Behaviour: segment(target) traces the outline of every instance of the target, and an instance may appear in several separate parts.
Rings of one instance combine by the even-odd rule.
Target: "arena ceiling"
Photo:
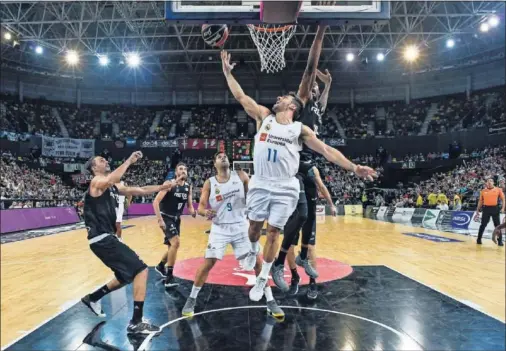
[[[209,47],[201,40],[201,26],[166,23],[164,13],[164,2],[142,1],[87,1],[57,2],[36,1],[16,2],[2,0],[0,7],[2,31],[11,31],[20,44],[13,48],[11,43],[2,43],[2,64],[80,76],[89,74],[101,79],[115,71],[112,66],[107,73],[97,69],[97,54],[108,54],[114,67],[124,65],[123,53],[137,51],[142,55],[142,68],[147,72],[166,79],[179,74],[188,76],[219,73],[221,68],[218,62],[218,50]],[[401,50],[409,43],[420,46],[422,57],[409,69],[422,70],[441,65],[468,63],[472,60],[485,60],[504,51],[504,2],[462,1],[396,1],[391,3],[391,19],[382,23],[344,24],[332,26],[327,30],[320,65],[336,72],[373,70],[382,71],[406,71],[407,65],[402,60]],[[232,25],[230,37],[225,48],[233,53],[233,58],[241,63],[253,77],[260,71],[259,56],[245,25]],[[303,71],[315,31],[315,26],[299,26],[286,51],[287,72]],[[63,65],[63,54],[70,49],[77,50],[81,56],[80,64],[76,69]],[[478,26],[495,12],[501,20],[499,27],[481,34]],[[345,54],[351,51],[360,58],[352,65],[344,61]],[[446,38],[455,38],[456,45],[451,50],[445,47]],[[380,64],[373,59],[379,51],[386,55],[385,61]],[[36,55],[33,48],[39,44],[45,49],[42,55]],[[370,62],[366,65],[360,62],[367,57]]]

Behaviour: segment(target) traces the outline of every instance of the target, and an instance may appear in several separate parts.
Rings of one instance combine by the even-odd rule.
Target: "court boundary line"
[[[282,306],[279,308],[288,309],[299,309],[317,311],[346,316],[359,319],[371,323],[375,324],[392,332],[402,339],[406,338],[419,346],[422,351],[424,347],[412,337],[389,326],[380,322],[360,316],[348,313],[337,311],[311,307],[293,306]],[[183,316],[170,321],[160,326],[160,332],[165,328],[175,323],[186,319],[190,319],[196,316],[217,312],[245,309],[266,309],[267,305],[255,306],[247,305],[249,306],[239,306],[222,308],[210,310],[206,310],[196,313],[191,317]],[[160,333],[151,333],[146,338],[139,347],[137,351],[144,351],[155,335]]]
[[[422,285],[431,289],[441,294],[451,298],[454,300],[459,302],[476,311],[486,315],[502,323],[502,324],[506,324],[506,322],[501,320],[497,317],[492,315],[486,311],[479,309],[477,309],[468,303],[467,300],[461,300],[436,288],[433,286],[422,282],[417,279],[411,277],[406,274],[401,272],[396,269],[395,269],[388,265],[384,265],[385,267],[390,269],[395,272]],[[481,307],[480,305],[473,303],[474,304]],[[472,301],[468,301],[471,302],[472,304]]]
[[[22,339],[35,331],[57,317],[76,305],[81,302],[81,298],[65,302],[59,306],[59,312],[43,321],[31,329],[27,331],[23,332],[23,334],[6,345],[1,348],[1,351],[3,351],[10,347]],[[106,284],[111,280],[109,279],[104,283],[98,285],[90,291],[94,291]],[[66,306],[63,308],[61,307]]]

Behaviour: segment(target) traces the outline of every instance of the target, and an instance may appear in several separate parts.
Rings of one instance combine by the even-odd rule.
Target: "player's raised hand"
[[[378,176],[377,172],[373,169],[369,167],[365,166],[357,165],[357,166],[354,173],[358,176],[366,179],[372,181],[375,179],[373,178],[378,178]]]
[[[325,74],[323,73],[319,70],[317,70],[317,75],[318,79],[319,79],[326,85],[327,85],[331,84],[332,80],[332,77],[328,70],[326,68],[325,73]]]
[[[141,151],[136,151],[132,153],[128,160],[132,164],[136,163],[137,161],[143,157],[143,155]]]
[[[221,52],[221,56],[223,71],[225,75],[226,75],[230,74],[234,67],[235,67],[236,63],[230,63],[231,57],[231,55],[227,53],[228,52],[224,50],[222,51]]]

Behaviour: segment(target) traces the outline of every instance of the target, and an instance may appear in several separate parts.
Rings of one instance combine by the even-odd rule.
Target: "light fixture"
[[[127,65],[134,68],[139,66],[141,62],[140,56],[136,53],[128,53],[130,54],[126,54],[126,61]]]
[[[377,61],[382,62],[384,60],[385,56],[383,53],[378,53],[376,57]]]
[[[446,47],[449,48],[453,48],[455,45],[455,40],[451,38],[447,40],[446,43]]]
[[[494,16],[492,16],[488,19],[488,23],[490,26],[491,27],[496,27],[498,26],[500,21],[498,16],[492,15]]]
[[[349,53],[347,54],[346,55],[346,61],[351,62],[353,61],[355,57],[353,53]]]
[[[40,46],[36,46],[35,48],[35,52],[38,54],[42,54],[43,52],[43,48]]]
[[[419,50],[415,45],[411,45],[407,47],[406,48],[404,52],[404,57],[407,61],[412,62],[416,60],[418,58],[419,54]]]
[[[69,50],[66,55],[66,60],[68,64],[72,65],[76,65],[79,61],[79,57],[76,51],[72,50]]]
[[[480,27],[480,31],[483,32],[488,32],[490,28],[489,24],[484,22],[485,23],[481,23]]]
[[[110,62],[108,56],[104,55],[99,55],[99,64],[102,66],[107,66],[109,63]]]
[[[4,39],[9,41],[13,38],[12,37],[11,33],[7,32],[4,34]]]

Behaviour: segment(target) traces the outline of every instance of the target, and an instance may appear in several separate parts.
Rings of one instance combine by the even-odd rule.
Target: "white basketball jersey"
[[[225,224],[240,223],[246,222],[246,200],[243,182],[235,171],[231,171],[229,180],[225,183],[219,183],[215,177],[210,178],[210,193],[209,202],[212,209],[216,211],[216,215],[212,220],[215,225]]]
[[[294,177],[298,171],[300,158],[299,152],[302,150],[302,143],[299,139],[303,125],[299,122],[295,122],[287,125],[279,124],[274,115],[269,115],[263,122],[255,137],[255,141],[253,157],[255,176],[270,179],[288,179]]]

